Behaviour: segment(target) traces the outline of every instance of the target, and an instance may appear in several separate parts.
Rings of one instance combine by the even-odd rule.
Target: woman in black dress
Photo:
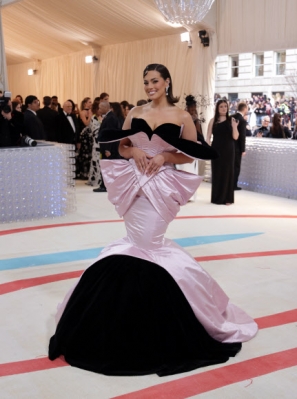
[[[229,116],[228,104],[226,100],[219,100],[216,104],[215,115],[209,123],[207,137],[208,145],[211,141],[211,136],[213,136],[212,147],[216,149],[219,154],[219,158],[211,161],[212,177],[212,181],[211,202],[215,204],[222,204],[229,205],[234,203],[234,140],[238,140],[239,134],[237,128],[237,121]]]

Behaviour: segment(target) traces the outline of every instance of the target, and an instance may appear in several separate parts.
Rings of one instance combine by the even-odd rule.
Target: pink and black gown
[[[161,376],[189,371],[200,367],[225,362],[240,350],[242,342],[250,340],[257,333],[257,325],[245,312],[229,302],[228,297],[214,280],[190,255],[174,242],[164,237],[168,225],[175,217],[181,205],[185,205],[201,183],[200,176],[176,170],[172,164],[165,163],[156,175],[147,176],[139,172],[133,159],[101,160],[101,167],[109,198],[120,216],[124,218],[127,236],[108,245],[85,271],[75,286],[66,296],[57,313],[57,329],[49,344],[49,358],[53,360],[62,354],[71,366],[109,375],[140,375],[156,373]],[[133,117],[131,130],[101,132],[100,142],[115,141],[128,136],[134,146],[140,148],[152,156],[165,151],[179,151],[193,158],[208,159],[216,157],[217,153],[210,147],[182,139],[180,126],[168,123],[162,124],[153,131],[143,119]]]

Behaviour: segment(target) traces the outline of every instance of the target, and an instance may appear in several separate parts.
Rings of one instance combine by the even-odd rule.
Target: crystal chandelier
[[[188,25],[195,24],[203,20],[203,19],[210,9],[214,1],[215,0],[154,0],[158,8],[168,22],[173,23],[177,23],[183,25]]]

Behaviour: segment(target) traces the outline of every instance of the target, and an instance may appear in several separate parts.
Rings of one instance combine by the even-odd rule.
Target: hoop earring
[[[165,90],[166,90],[166,96],[168,96],[168,94],[169,86],[167,86]]]

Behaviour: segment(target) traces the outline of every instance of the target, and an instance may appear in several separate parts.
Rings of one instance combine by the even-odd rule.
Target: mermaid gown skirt
[[[200,177],[176,170],[169,164],[165,164],[155,176],[147,177],[138,171],[133,160],[101,161],[101,166],[109,198],[125,221],[127,236],[111,244],[102,251],[97,259],[83,274],[76,285],[69,291],[58,310],[56,334],[50,340],[49,357],[52,361],[62,354],[70,365],[109,375],[138,375],[156,373],[161,376],[184,372],[203,366],[225,362],[241,349],[241,343],[252,338],[257,333],[257,325],[245,312],[229,302],[228,297],[210,275],[186,252],[174,242],[164,237],[168,225],[175,217],[181,205],[185,204],[197,189],[201,181]],[[172,150],[172,146],[155,134],[149,141],[144,131],[129,137],[134,146],[138,146],[150,154]]]

